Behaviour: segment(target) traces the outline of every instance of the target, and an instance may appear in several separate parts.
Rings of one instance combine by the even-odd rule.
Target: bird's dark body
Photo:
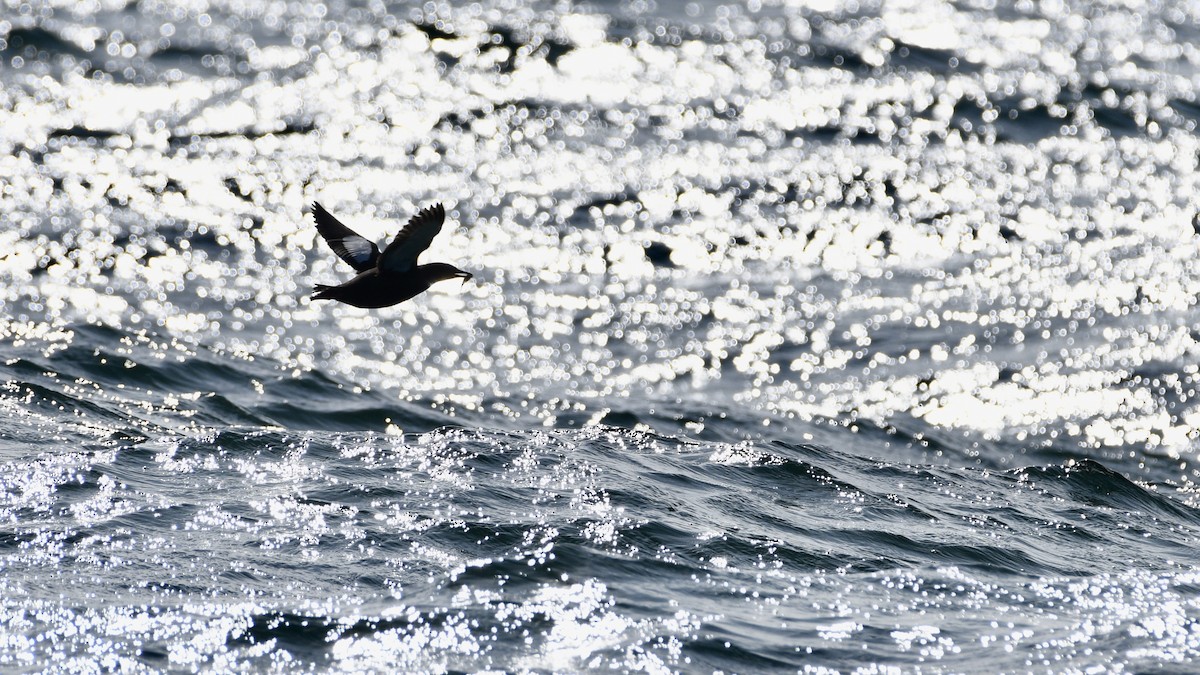
[[[313,299],[329,299],[339,301],[356,307],[369,309],[387,307],[406,301],[429,289],[434,282],[454,278],[458,270],[444,263],[434,263],[425,265],[419,265],[408,273],[401,275],[382,274],[376,269],[371,269],[357,275],[350,280],[338,286],[318,285]]]
[[[442,227],[445,211],[440,203],[425,209],[415,215],[382,253],[376,245],[344,225],[315,202],[313,212],[318,231],[338,256],[358,272],[354,278],[337,286],[317,285],[313,299],[330,299],[361,308],[383,308],[406,301],[427,290],[435,282],[454,278],[471,279],[472,275],[446,263],[417,264],[417,257],[425,250]]]

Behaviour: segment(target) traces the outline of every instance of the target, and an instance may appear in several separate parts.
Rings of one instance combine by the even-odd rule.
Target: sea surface
[[[0,0],[0,672],[563,672],[731,673],[1184,672],[1200,670],[1200,98],[1200,3],[1171,0],[988,2],[984,0],[538,1]],[[447,225],[422,260],[448,262],[475,274],[388,309],[366,310],[308,299],[314,283],[337,284],[353,274],[317,236],[309,206],[316,200],[362,234],[384,243],[421,207],[445,203]]]

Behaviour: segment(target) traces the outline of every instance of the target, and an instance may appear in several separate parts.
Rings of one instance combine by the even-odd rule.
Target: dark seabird
[[[337,255],[359,273],[354,278],[339,286],[316,285],[313,299],[333,299],[359,308],[379,308],[394,305],[407,300],[425,291],[435,282],[454,278],[471,279],[473,275],[446,263],[417,264],[417,258],[431,243],[442,227],[445,215],[444,207],[440,204],[425,208],[416,214],[381,253],[377,245],[341,223],[318,203],[313,202],[313,213],[318,231]]]

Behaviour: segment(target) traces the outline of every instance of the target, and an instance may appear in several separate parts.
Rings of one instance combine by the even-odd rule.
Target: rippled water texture
[[[1200,656],[1200,514],[1196,488],[1200,173],[1200,6],[1193,2],[638,2],[324,3],[241,0],[0,0],[0,670],[863,672],[1190,671]],[[370,311],[307,299],[313,285],[339,283],[352,273],[317,237],[308,208],[314,200],[378,242],[392,236],[419,207],[445,202],[448,224],[425,257],[473,272],[394,308]]]

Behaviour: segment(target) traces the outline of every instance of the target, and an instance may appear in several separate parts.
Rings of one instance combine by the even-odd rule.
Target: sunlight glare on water
[[[1192,3],[716,2],[174,2],[0,0],[0,411],[0,666],[32,670],[291,670],[763,672],[1121,670],[1192,666],[1197,660],[1196,496],[1198,225],[1199,11]],[[315,230],[313,201],[371,240],[386,243],[421,207],[444,203],[447,223],[421,260],[449,262],[475,275],[379,311],[309,299],[312,287],[352,277]]]

